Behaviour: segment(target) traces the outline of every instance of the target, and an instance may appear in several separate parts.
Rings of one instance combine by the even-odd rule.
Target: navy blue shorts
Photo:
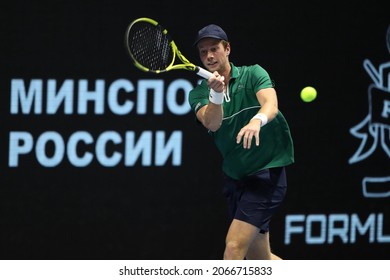
[[[269,224],[272,217],[281,204],[286,194],[287,188],[286,172],[284,167],[272,168],[263,170],[253,175],[245,177],[240,180],[236,180],[226,175],[224,179],[224,190],[223,192],[227,199],[230,223],[234,219],[242,220],[259,228],[260,233],[264,233],[269,231]]]

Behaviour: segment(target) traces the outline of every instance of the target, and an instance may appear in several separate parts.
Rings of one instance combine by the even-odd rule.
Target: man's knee
[[[224,259],[244,259],[247,250],[247,246],[237,241],[227,241],[226,243],[224,255]]]

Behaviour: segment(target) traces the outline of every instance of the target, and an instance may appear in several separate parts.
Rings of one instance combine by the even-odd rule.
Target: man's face
[[[205,67],[211,72],[217,71],[220,73],[224,72],[224,69],[226,69],[226,65],[229,64],[228,55],[230,51],[230,47],[229,45],[225,48],[221,40],[212,38],[205,38],[200,40],[198,44],[199,55],[202,62]]]

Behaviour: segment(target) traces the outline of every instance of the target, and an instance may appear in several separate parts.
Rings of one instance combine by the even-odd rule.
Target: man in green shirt
[[[279,110],[277,96],[271,80],[266,70],[257,64],[238,67],[229,61],[231,47],[226,34],[222,28],[214,24],[210,24],[199,31],[195,42],[203,65],[214,75],[207,80],[204,80],[189,93],[189,103],[198,120],[208,130],[223,158],[224,192],[229,206],[231,223],[226,238],[226,245],[224,253],[224,259],[281,259],[271,252],[269,238],[269,223],[273,215],[284,199],[287,187],[285,166],[294,163],[294,156],[293,143],[288,125],[283,115]]]

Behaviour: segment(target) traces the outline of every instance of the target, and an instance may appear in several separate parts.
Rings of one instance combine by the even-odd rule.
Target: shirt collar
[[[231,78],[230,76],[231,80],[233,77],[234,79],[238,77],[239,75],[239,71],[238,67],[234,66],[235,65],[231,62],[230,61],[231,69]]]

